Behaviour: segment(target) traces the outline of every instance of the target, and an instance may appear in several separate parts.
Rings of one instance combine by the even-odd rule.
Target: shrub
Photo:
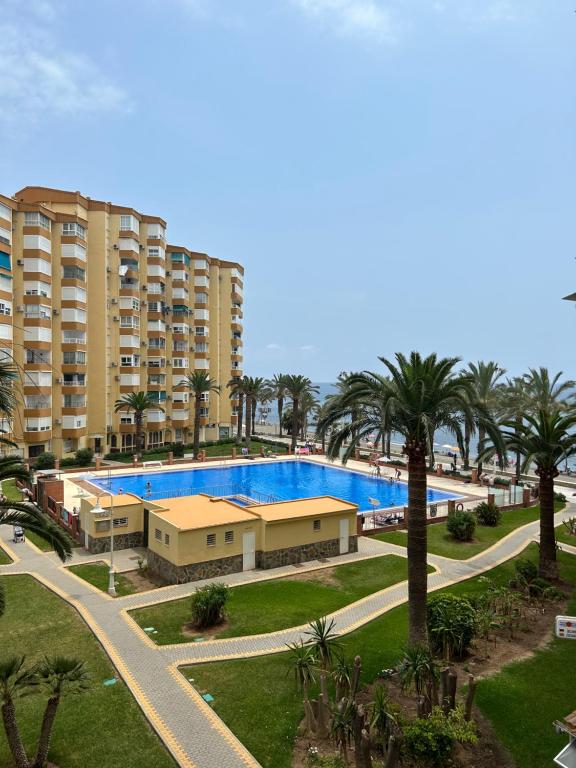
[[[52,469],[55,467],[56,457],[54,453],[48,452],[44,452],[37,457],[35,463],[35,467],[37,470],[46,469]]]
[[[225,617],[224,609],[229,595],[229,589],[225,584],[219,583],[215,583],[199,588],[192,597],[192,622],[195,627],[199,629],[215,626],[223,621]]]
[[[440,708],[435,707],[428,719],[417,719],[405,727],[403,731],[403,750],[405,755],[413,759],[418,765],[442,768],[448,764],[455,742],[475,744],[477,740],[476,732],[474,723],[465,721],[462,707],[458,707],[445,715]]]
[[[525,558],[518,558],[514,564],[515,572],[524,582],[529,584],[537,578],[538,574],[538,569],[535,563]]]
[[[443,655],[445,659],[460,658],[466,653],[475,635],[476,623],[476,611],[468,599],[448,593],[430,598],[428,602],[427,613],[427,626],[432,648]]]
[[[71,457],[62,459],[61,460],[60,464],[61,468],[74,467],[78,466],[77,465],[77,461],[74,457]]]
[[[496,527],[500,521],[501,517],[501,513],[499,507],[494,504],[490,504],[486,502],[481,502],[474,510],[478,524],[486,526]]]
[[[94,453],[92,449],[88,448],[84,448],[76,451],[75,458],[77,465],[82,467],[89,466],[93,463]]]
[[[460,541],[471,541],[475,530],[476,524],[475,518],[470,512],[464,511],[458,511],[448,517],[447,526],[448,532],[456,539]]]
[[[499,476],[495,476],[494,479],[495,484],[496,484],[507,487],[511,485],[511,480],[507,477]]]
[[[566,503],[567,499],[566,495],[562,493],[556,492],[554,492],[554,502],[559,503]]]
[[[184,445],[181,443],[175,443],[172,448],[173,456],[176,458],[182,458],[184,455]]]

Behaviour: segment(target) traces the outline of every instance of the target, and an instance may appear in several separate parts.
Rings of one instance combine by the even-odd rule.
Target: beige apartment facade
[[[158,402],[158,409],[146,412],[146,448],[191,441],[193,422],[192,399],[182,382],[193,370],[206,370],[222,387],[222,395],[209,395],[202,406],[201,439],[211,440],[232,435],[237,403],[229,399],[226,383],[234,376],[242,376],[242,344],[243,266],[166,243],[165,219],[87,197],[81,193],[27,186],[12,197],[0,196],[0,356],[12,356],[20,374],[19,405],[12,424],[4,426],[27,459],[48,450],[63,458],[86,446],[100,454],[135,449],[134,414],[114,411],[114,403],[126,393],[145,391]]]

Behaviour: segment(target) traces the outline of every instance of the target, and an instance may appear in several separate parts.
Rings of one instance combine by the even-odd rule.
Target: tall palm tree
[[[282,423],[284,400],[286,396],[286,374],[276,374],[268,381],[268,385],[272,393],[272,397],[275,397],[277,402],[277,408],[279,427],[279,437],[282,437]]]
[[[157,400],[153,399],[147,392],[141,391],[124,394],[120,399],[116,400],[114,407],[115,412],[126,411],[134,413],[135,433],[136,453],[139,457],[145,448],[144,423],[144,415],[149,410],[157,410],[164,411]]]
[[[230,390],[230,398],[238,400],[237,418],[236,445],[240,445],[242,438],[244,407],[244,401],[247,388],[247,376],[241,377],[234,377],[228,382],[227,386]]]
[[[257,407],[258,403],[268,396],[268,385],[265,379],[261,377],[248,377],[249,383],[250,413],[246,415],[250,420],[250,435],[254,434],[255,430]]]
[[[89,677],[86,669],[85,662],[72,658],[58,656],[54,657],[47,657],[37,665],[34,671],[34,680],[35,684],[47,690],[49,696],[46,706],[42,722],[36,755],[31,768],[44,768],[47,760],[55,719],[60,701],[63,696],[76,694],[86,691],[89,685]]]
[[[572,380],[561,381],[563,373],[559,372],[552,378],[547,368],[541,367],[537,369],[529,369],[528,373],[523,375],[522,379],[526,387],[527,408],[533,412],[541,409],[550,411],[554,409],[562,410],[574,403],[574,390],[576,386],[576,382]]]
[[[24,666],[25,660],[24,656],[18,657],[14,656],[0,661],[0,704],[4,728],[9,748],[16,768],[31,768],[17,721],[15,702],[18,698],[25,695],[31,691],[33,684],[33,675]]]
[[[327,431],[347,413],[354,402],[360,405],[360,416],[356,422],[347,421],[339,430],[331,435],[328,446],[328,457],[335,458],[348,440],[342,460],[346,462],[362,438],[375,431],[378,435],[394,430],[404,437],[404,452],[408,459],[408,536],[409,642],[413,645],[425,644],[427,640],[426,619],[427,591],[427,494],[426,457],[433,443],[433,429],[444,428],[461,441],[461,413],[480,422],[493,440],[495,448],[501,451],[501,442],[496,424],[487,409],[480,403],[475,403],[473,380],[469,373],[457,374],[455,370],[460,358],[439,358],[434,354],[425,358],[413,351],[408,358],[397,352],[394,362],[383,357],[379,358],[387,369],[389,377],[367,371],[354,376],[347,393],[340,401],[340,410],[332,409],[319,425],[319,433]]]
[[[319,390],[317,386],[313,385],[310,379],[302,375],[296,375],[290,374],[285,376],[286,390],[286,394],[292,399],[292,419],[291,442],[291,451],[294,452],[297,444],[299,428],[299,404],[303,397],[308,394],[317,394]]]
[[[179,385],[188,387],[194,398],[194,417],[193,440],[193,453],[196,458],[199,451],[200,439],[200,410],[202,406],[202,395],[212,392],[220,394],[221,389],[215,379],[212,379],[208,373],[204,371],[197,370],[190,373]]]
[[[299,403],[300,421],[301,426],[300,431],[301,439],[305,440],[308,426],[308,420],[311,415],[313,417],[318,415],[320,408],[320,402],[311,392],[307,392],[303,396]]]
[[[539,480],[540,518],[540,542],[539,573],[542,578],[550,579],[557,578],[558,574],[554,525],[554,479],[559,475],[559,467],[563,461],[576,455],[576,407],[572,406],[564,413],[555,408],[551,409],[540,408],[534,413],[525,413],[523,419],[505,421],[502,434],[505,447],[519,454],[523,459],[523,471],[527,470],[533,462],[536,466],[536,474]],[[488,447],[484,453],[488,456],[494,452],[494,447]]]
[[[494,415],[499,404],[500,392],[497,384],[506,371],[493,361],[485,362],[479,361],[475,363],[469,363],[467,370],[473,380],[475,402],[479,403],[484,409]],[[466,444],[469,448],[470,436],[476,428],[475,420],[470,421],[464,417],[464,444],[466,453]],[[486,434],[484,426],[479,422],[478,427],[478,442],[482,447]],[[478,475],[482,474],[482,463],[478,460]],[[467,468],[468,461],[466,456],[465,461],[465,468]]]

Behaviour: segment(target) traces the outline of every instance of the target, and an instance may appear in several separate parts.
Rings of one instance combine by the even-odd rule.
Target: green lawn
[[[334,567],[332,575],[333,583],[323,582],[325,571],[320,570],[310,575],[310,580],[279,579],[232,588],[226,610],[229,626],[218,633],[218,637],[232,637],[265,633],[303,624],[339,609],[368,595],[407,579],[407,559],[389,555]],[[182,626],[190,621],[190,597],[133,611],[130,614],[142,628],[154,626],[158,633],[151,636],[159,644],[190,642],[190,637],[181,633]]]
[[[566,527],[562,524],[555,529],[556,533],[556,537],[557,541],[561,543],[565,543],[576,547],[576,536],[570,535]]]
[[[6,591],[7,612],[0,620],[0,646],[4,648],[4,656],[23,653],[29,662],[39,660],[43,654],[59,654],[85,660],[91,677],[91,689],[84,694],[63,699],[57,716],[49,759],[63,768],[142,768],[175,768],[174,762],[148,724],[128,689],[120,680],[113,686],[104,686],[103,681],[114,677],[114,669],[96,639],[74,610],[30,576],[5,576],[0,579]],[[32,751],[39,730],[45,699],[41,694],[17,699],[17,713],[28,749]],[[12,766],[3,731],[0,740],[0,766]]]
[[[302,695],[296,692],[287,653],[269,656],[185,667],[182,671],[188,679],[193,678],[198,690],[214,695],[214,709],[265,768],[290,768],[293,740],[302,715]],[[547,761],[531,756],[525,759],[524,752],[530,753],[530,743],[535,747],[545,730],[548,742],[563,742],[554,737],[550,724],[554,718],[562,716],[575,708],[572,675],[566,673],[572,666],[567,664],[557,677],[547,679],[547,688],[551,693],[541,699],[538,689],[538,706],[534,706],[535,697],[530,668],[523,675],[527,689],[531,685],[525,704],[521,704],[522,716],[516,716],[515,689],[510,690],[506,711],[503,707],[501,728],[506,730],[513,712],[521,744],[508,744],[515,755],[523,755],[517,764],[523,768],[541,768],[549,763],[555,747],[550,747]],[[380,670],[396,664],[406,642],[407,632],[407,605],[402,605],[344,638],[343,643],[348,656],[361,655],[364,682],[371,682]],[[507,584],[514,572],[513,560],[482,576],[456,585],[444,591],[462,595],[478,594],[487,589],[486,574],[497,584]],[[576,583],[576,558],[560,553],[563,577]],[[486,714],[491,715],[484,689],[487,683],[481,682],[479,699]],[[537,548],[532,544],[521,556],[537,560]],[[566,693],[561,695],[557,706],[553,693],[560,685]],[[565,655],[575,648],[567,641]],[[532,708],[527,722],[523,712]],[[535,726],[537,720],[540,724],[537,736]],[[571,704],[565,703],[565,698],[571,700]]]
[[[481,552],[489,547],[518,527],[537,520],[539,516],[539,505],[531,508],[503,511],[500,524],[496,527],[492,527],[477,525],[475,531],[473,542],[460,542],[454,539],[447,531],[445,523],[428,525],[428,551],[433,554],[454,559],[467,559]],[[374,537],[386,542],[406,546],[406,531],[391,531],[393,532],[379,534]]]
[[[81,578],[97,587],[104,592],[108,592],[109,574],[109,566],[103,562],[89,563],[69,566],[68,569]],[[115,573],[115,579],[116,591],[118,596],[122,596],[131,594],[135,592],[135,587],[126,577],[119,573]]]
[[[11,559],[5,551],[4,549],[0,548],[0,565],[5,565],[11,563],[12,561]]]
[[[280,454],[286,454],[288,449],[288,445],[275,445],[273,446],[256,439],[250,441],[250,454],[259,454],[262,447],[264,451],[269,450],[273,453]],[[231,456],[234,443],[225,443],[227,444],[214,445],[206,447],[201,446],[201,450],[205,451],[207,457],[226,456]],[[168,461],[168,451],[162,450],[153,453],[143,455],[143,461]],[[120,455],[112,457],[116,461],[127,463],[132,463],[132,456]],[[236,449],[239,457],[241,454],[241,448],[245,446],[245,442]],[[193,449],[187,446],[184,453],[192,453]]]

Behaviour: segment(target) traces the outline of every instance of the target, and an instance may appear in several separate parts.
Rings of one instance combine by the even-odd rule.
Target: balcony
[[[157,410],[149,410],[146,415],[147,423],[149,424],[156,423],[154,424],[161,423],[166,421],[166,415],[163,411]]]
[[[178,410],[173,409],[172,414],[172,421],[177,422],[187,421],[190,417],[190,412],[188,409]]]

